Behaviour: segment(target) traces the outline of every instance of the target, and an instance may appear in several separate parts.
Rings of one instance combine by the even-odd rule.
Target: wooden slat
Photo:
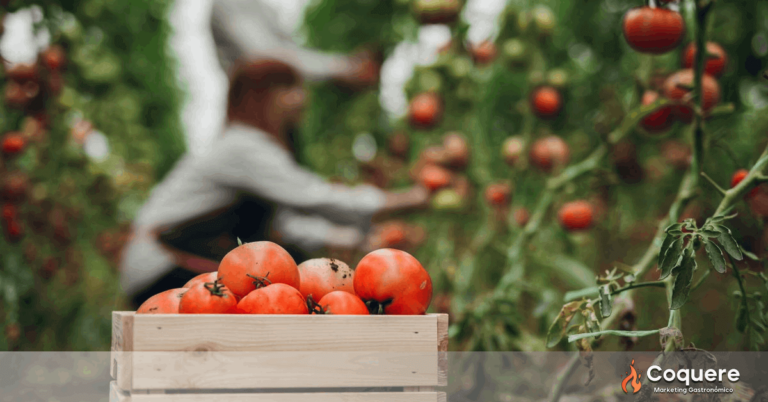
[[[448,357],[449,339],[448,335],[449,323],[449,316],[446,314],[438,314],[437,319],[438,365],[438,386],[448,386]]]
[[[414,352],[435,351],[438,315],[412,316],[270,315],[135,315],[133,351],[341,351]]]
[[[207,352],[133,352],[133,389],[214,389],[273,388],[333,388],[362,387],[390,387],[432,385],[437,385],[437,352],[404,353],[388,352],[225,352],[211,351]]]
[[[110,369],[112,378],[115,379],[120,389],[128,390],[132,388],[132,354],[134,337],[133,336],[134,312],[113,312],[112,316],[113,324],[113,328],[111,350],[111,362]]]
[[[110,382],[110,387],[109,402],[130,402],[130,394],[127,392],[120,389],[117,385],[116,381]]]

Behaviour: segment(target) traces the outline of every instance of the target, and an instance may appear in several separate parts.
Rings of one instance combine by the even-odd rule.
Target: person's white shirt
[[[132,238],[125,248],[121,263],[121,283],[124,291],[130,296],[149,285],[177,266],[174,257],[158,241],[154,233],[158,228],[180,224],[233,204],[240,192],[247,192],[280,207],[272,222],[272,229],[281,233],[283,241],[309,251],[325,246],[358,247],[365,239],[364,228],[369,225],[374,214],[384,206],[385,194],[375,187],[364,185],[353,187],[333,184],[298,165],[291,154],[269,135],[258,129],[240,124],[232,124],[226,128],[223,136],[214,141],[208,153],[198,156],[190,154],[184,157],[154,190],[134,221]]]

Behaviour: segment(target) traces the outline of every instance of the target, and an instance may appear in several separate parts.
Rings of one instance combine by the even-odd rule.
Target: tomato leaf
[[[604,319],[609,317],[612,312],[612,297],[611,292],[610,285],[605,285],[599,288],[599,293],[600,297],[599,302],[601,314]]]
[[[722,233],[718,231],[714,230],[708,230],[706,229],[701,231],[698,233],[708,238],[715,238],[719,237]]]
[[[760,261],[760,258],[756,255],[753,253],[743,249],[741,249],[742,253],[747,257],[753,260],[754,261]]]
[[[659,267],[661,267],[666,253],[669,249],[671,245],[676,241],[675,237],[669,235],[665,236],[665,237],[659,252],[658,260],[657,262]]]
[[[705,249],[708,256],[715,270],[721,274],[726,272],[726,263],[722,252],[718,246],[713,242],[706,240],[705,243]]]
[[[673,230],[679,230],[683,227],[683,223],[676,223],[669,226],[665,229],[665,233],[668,233]]]
[[[557,345],[563,337],[568,326],[568,325],[574,317],[577,311],[580,309],[584,302],[582,301],[575,301],[570,303],[565,304],[562,308],[556,319],[549,329],[547,336],[547,347],[551,348]]]
[[[740,248],[733,237],[730,230],[726,227],[721,225],[716,225],[717,229],[721,231],[721,234],[718,238],[718,240],[725,250],[730,256],[740,262],[743,258]]]
[[[681,236],[684,232],[682,230],[678,229],[674,230],[672,230],[668,232],[668,236],[669,235],[677,237]]]
[[[682,252],[683,244],[683,239],[681,238],[674,241],[665,254],[664,260],[660,266],[661,274],[659,280],[662,280],[669,276],[674,268],[678,265],[678,261],[680,260]]]
[[[694,271],[696,267],[696,261],[691,249],[689,247],[683,256],[682,262],[677,270],[675,281],[673,288],[670,306],[670,310],[675,310],[680,308],[687,302],[689,295]]]

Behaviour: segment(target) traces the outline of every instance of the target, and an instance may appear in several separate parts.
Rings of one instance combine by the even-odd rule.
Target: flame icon
[[[631,372],[622,382],[622,389],[625,393],[629,393],[628,392],[626,387],[630,380],[632,380],[633,394],[639,392],[641,385],[638,379],[642,376],[637,373],[634,367],[634,359],[633,359],[630,366]]]

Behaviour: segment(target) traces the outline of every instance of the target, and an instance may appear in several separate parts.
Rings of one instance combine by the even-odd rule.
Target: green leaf
[[[580,309],[584,302],[582,301],[575,301],[564,305],[557,317],[549,329],[547,336],[547,347],[552,348],[558,344],[565,334],[566,329],[578,310]]]
[[[705,241],[705,249],[708,256],[715,270],[720,273],[726,273],[726,263],[722,252],[718,246],[713,242],[709,241]]]
[[[676,223],[669,226],[664,230],[666,234],[673,230],[679,230],[683,227],[683,223]]]
[[[708,238],[718,238],[722,233],[718,231],[714,230],[706,230],[706,229],[701,231],[698,233]]]
[[[662,280],[669,276],[674,268],[678,265],[678,261],[680,260],[682,252],[683,246],[683,238],[675,240],[669,248],[665,255],[664,259],[660,267],[661,273],[660,280]]]
[[[674,285],[672,293],[672,299],[670,305],[670,310],[675,310],[680,308],[687,302],[689,295],[692,281],[693,273],[696,267],[696,261],[691,249],[687,248],[679,269],[677,271]]]
[[[243,243],[239,237],[237,239],[238,246],[242,246],[243,244]]]
[[[721,225],[717,225],[717,229],[721,231],[721,234],[718,238],[718,240],[725,250],[730,256],[740,262],[743,258],[740,248],[733,237],[730,230],[726,227]]]
[[[600,286],[599,291],[600,298],[599,302],[601,314],[604,319],[609,317],[612,312],[612,299],[610,285],[605,285],[601,287]]]
[[[675,241],[676,240],[673,236],[667,235],[665,237],[661,247],[660,250],[657,263],[659,267],[661,267],[666,253],[670,247]]]
[[[677,237],[682,236],[684,232],[681,230],[672,230],[667,233],[668,235]]]
[[[756,329],[761,332],[765,332],[765,327],[761,321],[753,317],[750,321],[752,326]]]
[[[753,253],[746,250],[741,249],[742,253],[746,256],[754,261],[760,261],[760,258],[756,255]]]

